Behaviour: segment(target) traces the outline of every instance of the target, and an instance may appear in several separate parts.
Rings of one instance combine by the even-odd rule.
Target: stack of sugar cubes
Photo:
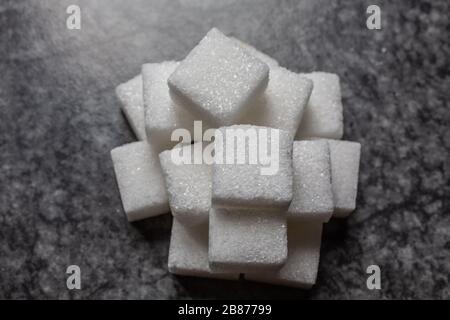
[[[339,78],[336,74],[321,72],[301,74],[292,72],[278,65],[277,61],[237,39],[227,36],[212,28],[182,62],[168,61],[143,65],[141,74],[117,87],[116,92],[127,118],[139,141],[115,148],[111,153],[124,210],[130,222],[172,212],[173,219],[167,269],[173,274],[237,280],[241,277],[254,281],[308,288],[316,282],[323,224],[333,217],[346,217],[355,209],[361,144],[341,140],[343,133],[343,114]],[[254,161],[253,153],[262,149],[272,152],[270,159]],[[244,141],[244,149],[225,138],[233,131],[232,139]],[[256,150],[249,144],[252,139],[258,143]]]

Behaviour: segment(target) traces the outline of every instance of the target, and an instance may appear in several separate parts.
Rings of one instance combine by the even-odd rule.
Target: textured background
[[[0,298],[315,298],[450,298],[449,275],[450,266],[449,163],[450,136],[449,129],[449,11],[449,1],[417,1],[377,2],[382,8],[383,30],[370,32],[365,26],[365,9],[372,1],[236,1],[232,0],[124,1],[113,0],[87,1],[1,0],[0,5],[0,224]],[[114,96],[114,87],[138,73],[142,63],[183,58],[212,26],[247,41],[276,58],[281,64],[295,71],[323,70],[339,74],[342,82],[346,138],[363,144],[357,211],[346,221],[333,221],[326,225],[317,285],[310,292],[241,281],[232,282],[180,277],[169,274],[166,266],[171,216],[167,215],[133,224],[127,223],[122,210],[109,153],[112,148],[135,140]],[[82,269],[82,290],[69,292],[65,286],[66,266],[77,263]],[[65,28],[66,6],[78,3],[82,10],[82,31],[70,31]],[[382,291],[367,291],[365,268],[377,263],[382,269]]]

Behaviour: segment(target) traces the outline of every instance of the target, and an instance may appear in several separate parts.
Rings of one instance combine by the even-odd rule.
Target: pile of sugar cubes
[[[302,74],[292,72],[280,66],[277,61],[240,40],[226,36],[217,29],[211,29],[182,62],[172,61],[144,64],[141,74],[117,87],[116,94],[121,102],[123,111],[139,141],[113,149],[111,154],[124,211],[130,222],[172,212],[173,218],[168,263],[168,269],[172,274],[238,280],[241,276],[249,280],[305,288],[311,287],[316,281],[321,246],[322,226],[333,217],[346,217],[355,209],[361,144],[341,140],[343,133],[343,115],[339,77],[335,74],[320,72]],[[257,133],[269,132],[270,139],[277,139],[277,171],[262,175],[263,163],[250,161],[251,147],[235,151],[234,158],[241,156],[240,162],[215,161],[228,145],[216,138],[219,132],[224,137],[229,129],[245,132],[250,129]],[[178,128],[190,133],[188,143],[180,143],[180,139],[173,139],[173,134]],[[174,162],[174,153],[186,155],[189,161]],[[213,157],[213,162],[202,159],[207,150]],[[195,123],[202,123],[201,134],[195,133]],[[205,141],[207,131],[210,139]]]

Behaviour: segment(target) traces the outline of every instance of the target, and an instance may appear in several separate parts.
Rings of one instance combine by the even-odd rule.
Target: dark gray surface
[[[383,28],[380,32],[365,29],[365,9],[372,1],[215,1],[211,0],[145,1],[56,1],[28,1],[2,0],[0,4],[0,193],[0,298],[333,298],[449,298],[450,236],[448,157],[450,148],[449,117],[449,6],[449,1],[398,1],[394,3],[378,2],[382,7]],[[342,82],[346,138],[363,144],[357,211],[346,221],[332,221],[325,227],[318,281],[314,289],[306,291],[240,281],[232,282],[180,277],[168,274],[166,265],[171,217],[167,215],[129,225],[123,214],[109,154],[111,148],[133,141],[133,136],[121,112],[113,87],[139,73],[141,63],[183,58],[213,25],[252,44],[276,58],[282,65],[296,71],[323,70],[339,74]],[[73,3],[81,4],[83,18],[81,31],[70,31],[65,28],[66,6]],[[82,269],[82,290],[70,293],[66,288],[66,266],[77,263]],[[367,291],[365,267],[377,263],[382,269],[382,291]]]

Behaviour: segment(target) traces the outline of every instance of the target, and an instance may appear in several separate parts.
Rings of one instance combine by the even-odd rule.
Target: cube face
[[[212,166],[208,164],[192,161],[186,164],[175,164],[172,158],[172,153],[176,153],[179,155],[185,155],[189,154],[189,158],[195,159],[202,156],[203,148],[207,144],[196,143],[195,144],[179,147],[162,152],[159,156],[167,189],[171,211],[174,217],[184,224],[191,225],[203,223],[207,223],[211,206]]]
[[[328,140],[330,150],[332,185],[335,211],[333,216],[338,217],[347,217],[351,212],[355,210],[358,182],[359,168],[361,147],[360,143],[346,141]]]
[[[318,138],[341,139],[343,135],[343,108],[342,104],[340,82],[339,77],[335,74],[320,72],[313,72],[315,73],[303,74],[303,75],[313,81],[313,89],[308,103],[306,108],[296,136],[296,140],[301,140],[309,138]]]
[[[334,208],[331,181],[330,155],[328,144],[325,140],[313,140],[311,141],[295,141],[293,147],[293,166],[294,170],[293,185],[293,198],[288,211],[289,218],[305,221],[311,221],[326,222],[331,218]]]
[[[127,118],[128,121],[136,136],[140,140],[146,140],[145,127],[144,115],[143,94],[143,80],[141,74],[132,79],[118,86],[115,91],[117,96],[121,103],[122,109]]]
[[[293,136],[295,136],[303,115],[304,110],[307,104],[312,91],[313,85],[312,81],[301,75],[290,71],[281,67],[273,67],[270,71],[270,79],[266,90],[251,108],[240,122],[286,130]]]
[[[196,114],[208,121],[214,126],[227,125],[237,121],[257,96],[267,87],[269,68],[265,63],[249,54],[239,46],[216,29],[212,29],[190,53],[169,78],[168,82],[173,94]]]
[[[180,62],[170,61],[166,62],[146,64],[142,66],[143,90],[143,98],[145,109],[145,128],[149,141],[160,150],[168,149],[174,146],[177,142],[171,141],[171,135],[174,130],[178,128],[184,128],[193,133],[194,116],[175,100],[171,98],[167,81],[169,77],[178,66]]]
[[[280,66],[278,65],[280,64],[276,60],[264,53],[256,49],[256,48],[249,44],[244,42],[239,39],[232,37],[228,37],[234,42],[245,50],[251,55],[257,58],[268,65],[271,68]]]
[[[169,259],[168,264],[169,272],[180,275],[206,277],[237,280],[239,278],[239,274],[235,273],[215,273],[210,270],[208,259],[208,223],[205,223],[193,226],[187,226],[181,223],[174,217],[173,221],[169,252]]]
[[[239,125],[219,128],[216,132],[215,147],[216,163],[213,164],[212,195],[213,206],[233,208],[260,208],[266,210],[286,210],[292,198],[292,136],[282,130],[256,126]],[[262,154],[270,155],[270,164],[262,162]],[[256,153],[257,163],[249,161],[254,158]],[[228,155],[234,156],[230,165]],[[271,149],[277,143],[278,148]],[[216,138],[219,134],[223,139]],[[245,145],[239,142],[246,141]],[[267,140],[261,139],[266,136]]]
[[[287,238],[286,217],[284,213],[278,212],[268,212],[241,210],[239,211],[213,208],[210,213],[209,248],[209,261],[210,265],[213,270],[232,270],[238,272],[245,272],[251,270],[274,270],[282,266],[286,260],[287,254]]]
[[[277,271],[260,273],[251,272],[245,274],[245,279],[256,281],[302,288],[310,288],[315,284],[319,265],[321,241],[322,227],[322,223],[288,221],[288,256],[285,264]]]
[[[168,199],[160,166],[157,154],[146,141],[132,143],[116,148],[111,151],[111,155],[122,202],[126,214],[129,221],[134,221],[158,215],[169,212]]]

